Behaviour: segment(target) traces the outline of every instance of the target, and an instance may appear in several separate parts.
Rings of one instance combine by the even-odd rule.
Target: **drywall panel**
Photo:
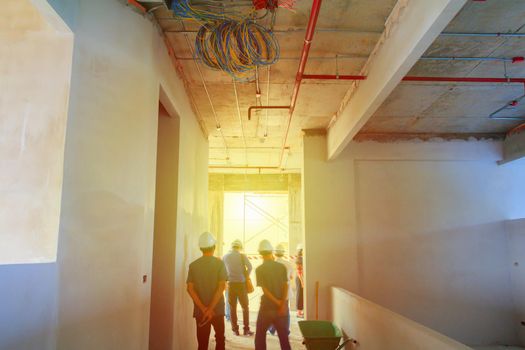
[[[359,349],[366,350],[386,349],[393,350],[466,350],[470,348],[441,334],[365,299],[340,288],[331,288],[333,322],[341,328],[346,336],[351,338],[358,342]]]
[[[468,344],[474,345],[493,344],[512,344],[516,341],[512,317],[513,306],[509,281],[507,239],[504,226],[506,211],[505,204],[501,199],[502,191],[511,191],[505,184],[512,180],[493,162],[478,161],[370,160],[356,161],[356,198],[358,210],[359,268],[360,295]]]
[[[525,219],[521,219],[519,220],[511,220],[506,223],[507,230],[509,237],[508,245],[509,245],[510,258],[509,260],[513,301],[515,304],[515,323],[518,334],[520,345],[525,347],[525,269]]]
[[[2,7],[3,19],[0,26],[0,120],[0,197],[0,264],[42,263],[56,261],[58,240],[65,137],[73,45],[73,34],[44,0],[7,1]]]

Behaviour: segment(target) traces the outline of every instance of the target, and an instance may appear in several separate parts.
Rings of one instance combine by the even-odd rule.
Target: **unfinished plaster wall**
[[[57,266],[54,262],[56,258],[62,188],[64,145],[73,45],[73,35],[60,18],[44,0],[2,2],[2,19],[0,23],[0,240],[0,279],[2,283],[0,290],[0,350],[25,350],[54,349],[57,314]]]
[[[17,289],[17,293],[2,291],[17,308],[7,308],[11,320],[4,320],[4,304],[1,311],[0,349],[18,350],[85,349],[146,349],[148,345],[150,284],[152,259],[158,110],[159,98],[172,115],[180,116],[180,140],[177,221],[174,310],[176,310],[174,329],[174,350],[195,348],[194,325],[191,315],[191,302],[185,291],[186,266],[198,255],[197,236],[207,227],[207,176],[208,146],[192,111],[182,83],[176,75],[158,31],[149,20],[117,1],[95,0],[51,0],[50,2],[72,29],[75,35],[71,97],[67,131],[58,263],[47,270],[30,265],[15,271],[2,271],[3,283]],[[4,321],[10,322],[4,330]]]
[[[3,3],[0,27],[0,121],[0,264],[11,264],[55,262],[57,252],[65,136],[73,46],[73,34],[45,0],[20,0]]]
[[[510,282],[509,259],[505,226],[506,220],[525,216],[525,209],[519,200],[525,196],[525,187],[521,179],[525,166],[518,164],[501,167],[496,164],[501,155],[501,144],[496,142],[411,142],[383,144],[371,142],[351,144],[334,162],[323,163],[323,136],[305,136],[304,156],[306,267],[310,311],[313,306],[313,280],[320,279],[322,296],[325,283],[340,286],[466,344],[517,344],[517,339]],[[329,183],[328,196],[316,186]],[[323,216],[327,213],[336,219],[323,221],[316,212]],[[326,262],[322,267],[314,264],[321,259]],[[329,280],[322,272],[335,270],[338,274],[328,272]],[[343,199],[334,200],[335,192]],[[341,222],[343,216],[348,222]]]
[[[323,135],[307,134],[304,139],[303,183],[304,229],[305,304],[307,319],[315,319],[316,314],[315,297],[316,282],[319,282],[319,319],[327,319],[330,312],[330,286],[336,286],[353,291],[357,289],[357,250],[355,230],[354,185],[353,179],[354,165],[348,154],[344,153],[332,162],[326,162],[326,137]]]
[[[168,56],[162,39],[152,22],[117,1],[78,0],[73,29],[76,36],[73,75],[72,100],[66,147],[66,164],[61,237],[59,250],[60,282],[58,349],[145,349],[148,343],[150,282],[143,283],[143,275],[150,276],[151,269],[155,190],[158,104],[159,98],[170,114],[180,116],[179,182],[175,263],[174,309],[177,313],[174,328],[174,348],[190,348],[194,345],[190,303],[185,291],[185,275],[188,263],[197,255],[196,238],[206,226],[207,177],[207,143],[193,114],[182,83],[177,77]],[[67,13],[72,7],[71,1],[55,3]]]

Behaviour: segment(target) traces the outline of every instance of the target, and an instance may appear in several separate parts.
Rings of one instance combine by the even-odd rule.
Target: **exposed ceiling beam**
[[[525,124],[523,124],[509,132],[503,144],[503,160],[498,163],[503,164],[516,160],[520,159],[525,157]]]
[[[399,0],[388,20],[384,31],[367,65],[366,71],[367,79],[359,82],[358,86],[339,114],[337,120],[332,125],[328,132],[327,142],[328,158],[333,159],[340,153],[365,124],[398,84],[464,5],[467,0]]]

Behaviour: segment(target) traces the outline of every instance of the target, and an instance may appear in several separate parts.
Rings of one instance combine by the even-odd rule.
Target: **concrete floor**
[[[525,348],[521,347],[509,346],[489,346],[485,347],[475,347],[472,349],[479,350],[525,350]]]
[[[254,349],[254,336],[249,337],[243,336],[235,336],[231,330],[230,322],[226,322],[226,349],[231,350],[250,350]],[[291,319],[291,333],[289,338],[292,350],[302,350],[306,348],[302,344],[302,337],[298,327],[297,319],[293,313]],[[278,350],[280,349],[278,337],[267,334],[267,350]],[[252,330],[255,331],[255,323],[257,316],[257,312],[251,312],[250,317],[250,325]],[[215,343],[213,337],[213,330],[212,332],[209,350],[215,350]],[[240,312],[238,312],[240,317],[242,317]]]

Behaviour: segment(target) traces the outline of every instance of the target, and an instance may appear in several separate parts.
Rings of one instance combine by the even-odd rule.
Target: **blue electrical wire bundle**
[[[197,34],[195,44],[195,54],[207,66],[211,68],[224,71],[235,79],[241,81],[253,80],[256,67],[274,64],[279,59],[279,44],[273,32],[254,22],[268,15],[269,10],[261,17],[256,18],[255,1],[247,0],[230,3],[223,0],[176,0],[171,4],[175,16],[182,18],[192,19],[202,24]],[[275,0],[271,0],[271,4],[278,4]],[[276,18],[273,10],[273,18]]]
[[[253,9],[251,3],[245,4],[234,3],[225,5],[223,4],[222,0],[175,0],[172,4],[172,10],[177,17],[183,18],[192,19],[200,23],[204,23],[229,19],[236,19],[240,20],[243,16],[240,9],[243,7],[247,8],[250,13]]]
[[[257,66],[265,66],[273,64],[279,59],[279,44],[273,33],[262,26],[248,19],[240,21],[229,19],[208,23],[202,26],[197,34],[195,44],[195,50],[196,54],[202,61],[206,65],[211,68],[224,71],[237,80],[244,81],[253,79],[253,73]]]

